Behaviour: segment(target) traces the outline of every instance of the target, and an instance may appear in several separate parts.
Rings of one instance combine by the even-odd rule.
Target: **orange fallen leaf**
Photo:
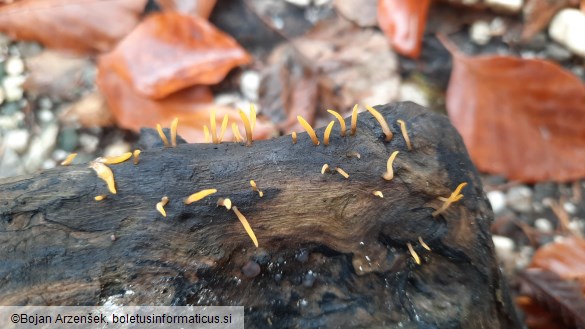
[[[123,79],[111,68],[111,57],[102,56],[98,62],[98,73],[97,82],[100,89],[105,97],[111,112],[120,127],[138,132],[143,127],[154,128],[158,122],[164,127],[168,127],[175,117],[179,119],[178,134],[189,142],[204,142],[203,125],[209,123],[209,116],[212,109],[217,109],[217,124],[221,125],[224,114],[228,114],[230,122],[237,122],[243,132],[243,126],[240,122],[238,110],[225,106],[217,106],[212,103],[213,99],[210,89],[206,86],[194,86],[172,94],[162,99],[154,100],[140,95]],[[259,118],[254,131],[254,139],[265,139],[274,136],[275,130],[273,124]],[[231,130],[227,130],[223,141],[232,141]]]
[[[185,14],[189,14],[196,15],[203,18],[208,18],[210,15],[216,3],[216,0],[157,0],[157,2],[163,10],[171,11],[171,10],[180,12]]]
[[[106,56],[112,60],[112,68],[117,71],[119,75],[131,83],[136,91],[144,96],[156,99],[160,99],[180,90],[198,84],[215,84],[221,81],[231,69],[239,65],[249,63],[251,58],[244,49],[240,47],[234,39],[214,27],[204,19],[194,16],[185,15],[175,12],[164,12],[150,15]]]
[[[0,31],[20,40],[35,40],[50,48],[64,49],[82,53],[91,53],[108,51],[136,25],[140,19],[146,4],[147,0],[127,0],[107,1],[85,0],[22,0],[9,4],[0,6]]]
[[[460,52],[444,38],[440,37],[453,54],[453,68],[447,94],[447,109],[452,122],[462,136],[472,159],[480,171],[507,176],[509,179],[527,182],[552,180],[557,181],[569,181],[585,177],[585,130],[582,125],[585,114],[585,85],[575,76],[553,63],[537,59],[524,59],[507,56],[490,56],[468,57]]]
[[[393,47],[400,54],[413,58],[417,58],[420,54],[423,35],[426,23],[426,19],[430,4],[430,0],[378,0],[378,10],[377,14],[379,26],[385,34]]]

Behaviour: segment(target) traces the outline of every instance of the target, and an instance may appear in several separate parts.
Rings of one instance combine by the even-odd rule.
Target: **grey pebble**
[[[533,192],[529,187],[522,185],[518,186],[515,186],[509,189],[506,195],[506,203],[508,207],[516,211],[523,213],[527,213],[532,211],[532,198]]]

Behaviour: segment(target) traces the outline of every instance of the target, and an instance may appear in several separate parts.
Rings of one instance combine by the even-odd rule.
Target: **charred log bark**
[[[175,148],[144,149],[136,166],[130,161],[111,166],[118,192],[96,202],[93,196],[109,193],[105,184],[87,164],[62,167],[27,176],[0,180],[0,305],[98,305],[108,301],[124,305],[246,305],[246,328],[268,328],[399,327],[406,328],[521,328],[497,265],[489,230],[492,214],[477,174],[467,154],[461,138],[446,119],[412,103],[378,106],[395,135],[388,143],[380,126],[369,113],[360,113],[355,136],[340,137],[339,124],[334,128],[329,146],[314,146],[307,134],[300,134],[296,144],[287,136],[247,146],[239,143],[205,144],[182,144]],[[219,198],[229,198],[247,218],[260,243],[256,249],[232,210],[216,206]],[[448,197],[461,182],[467,182],[462,199],[434,218],[431,214],[444,204],[438,197]],[[188,195],[212,187],[219,192],[187,206],[183,202]],[[400,151],[393,165],[395,177],[389,181],[382,178],[391,152]],[[414,149],[408,151],[397,120],[404,119]],[[154,208],[164,195],[169,198],[165,218]],[[320,173],[324,164],[342,169],[350,175],[347,179],[335,171]],[[422,262],[418,266],[406,245],[410,243]],[[249,181],[255,180],[264,197],[251,189]],[[419,236],[432,250],[426,250],[419,241]],[[381,190],[383,198],[372,194]]]

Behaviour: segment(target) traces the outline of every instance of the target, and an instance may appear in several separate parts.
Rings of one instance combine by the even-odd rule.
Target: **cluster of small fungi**
[[[101,157],[91,162],[89,167],[95,171],[98,177],[105,181],[111,194],[117,194],[113,172],[107,165],[123,163],[134,156],[134,165],[139,165],[140,149],[117,156],[111,157]],[[235,122],[231,126],[235,143],[245,142],[248,146],[252,145],[253,137],[253,131],[256,121],[256,112],[254,107],[251,103],[249,118],[243,110],[239,110],[246,132],[245,140],[240,133]],[[224,116],[219,134],[217,132],[215,111],[212,111],[210,117],[210,128],[204,125],[205,142],[221,143],[228,124],[228,116]],[[247,219],[228,198],[218,198],[217,207],[224,207],[228,210],[232,210],[241,223],[256,247],[258,247],[258,240]],[[449,197],[439,197],[438,199],[443,202],[442,206],[433,212],[431,216],[436,217],[448,209],[451,204],[460,200],[464,196],[460,193],[467,183],[460,184]],[[177,146],[177,133],[178,119],[176,118],[171,122],[170,133],[170,144],[159,123],[156,128],[165,148]],[[379,123],[385,136],[385,143],[392,140],[393,134],[383,116],[375,109],[366,105],[367,109]],[[185,206],[196,202],[216,193],[218,189],[204,189],[188,196],[184,201]],[[302,116],[296,116],[299,122],[307,132],[315,146],[320,145],[320,141],[311,125]],[[389,182],[394,176],[393,163],[400,151],[393,151],[387,161],[387,170],[381,177]],[[406,123],[402,120],[396,120],[400,126],[402,135],[409,151],[413,149],[407,130]],[[352,110],[350,135],[355,135],[357,131],[358,104]],[[337,119],[341,127],[341,137],[346,136],[346,127],[345,120],[338,112],[331,110],[326,110]],[[166,195],[155,206],[156,210],[164,217],[166,217],[165,207],[170,200]],[[324,130],[323,142],[325,146],[329,145],[330,135],[335,122],[331,121]],[[415,262],[420,265],[422,261],[409,241],[407,247]],[[250,184],[253,191],[257,192],[260,198],[265,194],[258,187],[255,181],[251,179]],[[71,164],[77,153],[72,153],[60,165],[67,165]],[[350,175],[341,168],[337,167],[333,169],[347,180]],[[418,241],[422,247],[430,252],[430,248],[419,235]],[[328,164],[324,164],[321,169],[321,175],[331,171]],[[105,199],[107,195],[97,195],[94,199],[99,202]],[[384,198],[381,191],[376,190],[371,193],[380,198]],[[297,144],[297,135],[295,131],[291,135],[293,144]],[[354,155],[359,158],[359,154]]]

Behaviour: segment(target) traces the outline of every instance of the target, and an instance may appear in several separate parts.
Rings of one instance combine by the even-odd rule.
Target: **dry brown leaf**
[[[392,46],[398,53],[412,58],[416,58],[420,55],[423,35],[425,28],[427,16],[430,5],[430,0],[378,0],[377,15],[379,26],[386,35]]]
[[[35,56],[27,59],[26,64],[29,72],[23,88],[28,92],[35,95],[51,95],[52,97],[67,100],[77,98],[76,92],[83,87],[87,83],[91,81],[84,81],[84,75],[89,72],[95,70],[94,66],[90,60],[86,58],[67,55],[54,51],[46,50]]]
[[[215,28],[204,19],[194,16],[185,15],[175,12],[165,12],[151,15],[147,18],[135,29],[110,53],[106,55],[113,62],[112,68],[117,71],[119,75],[131,83],[136,91],[145,96],[155,99],[163,98],[177,91],[194,85],[205,84],[215,84],[221,81],[230,70],[239,65],[249,63],[251,58],[244,49],[240,47],[234,39]]]
[[[180,12],[186,14],[196,15],[203,18],[208,18],[213,10],[217,0],[157,0],[157,3],[165,10],[171,10]]]
[[[537,250],[529,267],[534,268],[538,268],[550,271],[557,274],[563,279],[578,280],[581,284],[582,289],[585,294],[585,240],[577,237],[569,237],[557,242],[551,243],[542,247]]]
[[[164,127],[168,126],[175,117],[179,118],[179,135],[189,142],[204,142],[203,125],[209,125],[209,115],[212,108],[217,110],[216,119],[219,126],[224,114],[228,114],[231,122],[238,122],[241,132],[245,131],[241,124],[238,110],[225,106],[217,106],[212,103],[213,97],[208,86],[193,86],[170,95],[163,99],[155,100],[145,97],[135,92],[132,87],[112,70],[109,57],[101,57],[98,64],[99,69],[97,82],[106,100],[111,111],[120,127],[138,132],[141,127],[155,127],[158,122]],[[266,139],[274,136],[275,126],[259,117],[253,134],[255,139]],[[223,140],[231,141],[232,137],[231,130],[228,129]]]
[[[260,101],[264,113],[268,113],[274,121],[279,123],[288,131],[298,129],[296,116],[301,115],[311,123],[317,126],[326,125],[332,119],[325,109],[331,108],[345,115],[350,113],[355,103],[374,104],[383,104],[397,100],[400,81],[397,58],[388,46],[388,42],[382,33],[371,29],[362,29],[342,18],[338,18],[322,22],[305,35],[294,40],[292,45],[288,44],[276,49],[270,57],[269,65],[263,73],[264,77],[260,91]],[[324,119],[313,120],[317,108],[321,109]]]
[[[140,19],[146,4],[147,0],[125,0],[107,1],[85,0],[22,0],[17,2],[0,7],[0,31],[20,40],[35,40],[50,48],[63,49],[83,53],[105,52],[109,50],[135,26]]]
[[[100,92],[96,91],[85,96],[65,109],[60,113],[59,118],[63,123],[70,124],[78,123],[83,127],[87,128],[96,127],[104,127],[114,125],[114,119],[106,104],[104,99]]]
[[[569,181],[585,177],[585,130],[582,125],[585,114],[585,85],[575,76],[553,63],[537,59],[524,59],[506,56],[491,56],[469,57],[459,52],[443,38],[453,56],[453,68],[447,94],[447,109],[452,122],[462,136],[473,161],[481,171],[503,175],[513,180],[532,182],[551,180],[558,181]]]
[[[540,320],[538,323],[528,322],[531,329],[550,328],[565,328],[559,322],[564,322],[568,328],[581,328],[585,327],[585,299],[583,294],[579,289],[579,285],[572,281],[562,279],[556,274],[546,270],[533,268],[523,272],[520,276],[522,295],[529,297],[533,300],[537,301],[541,309],[531,309],[527,307],[530,303],[522,302],[518,303],[524,310],[533,312],[528,314],[528,320],[534,321],[536,319]],[[555,320],[559,326],[554,326],[542,327],[542,321],[547,321]]]

